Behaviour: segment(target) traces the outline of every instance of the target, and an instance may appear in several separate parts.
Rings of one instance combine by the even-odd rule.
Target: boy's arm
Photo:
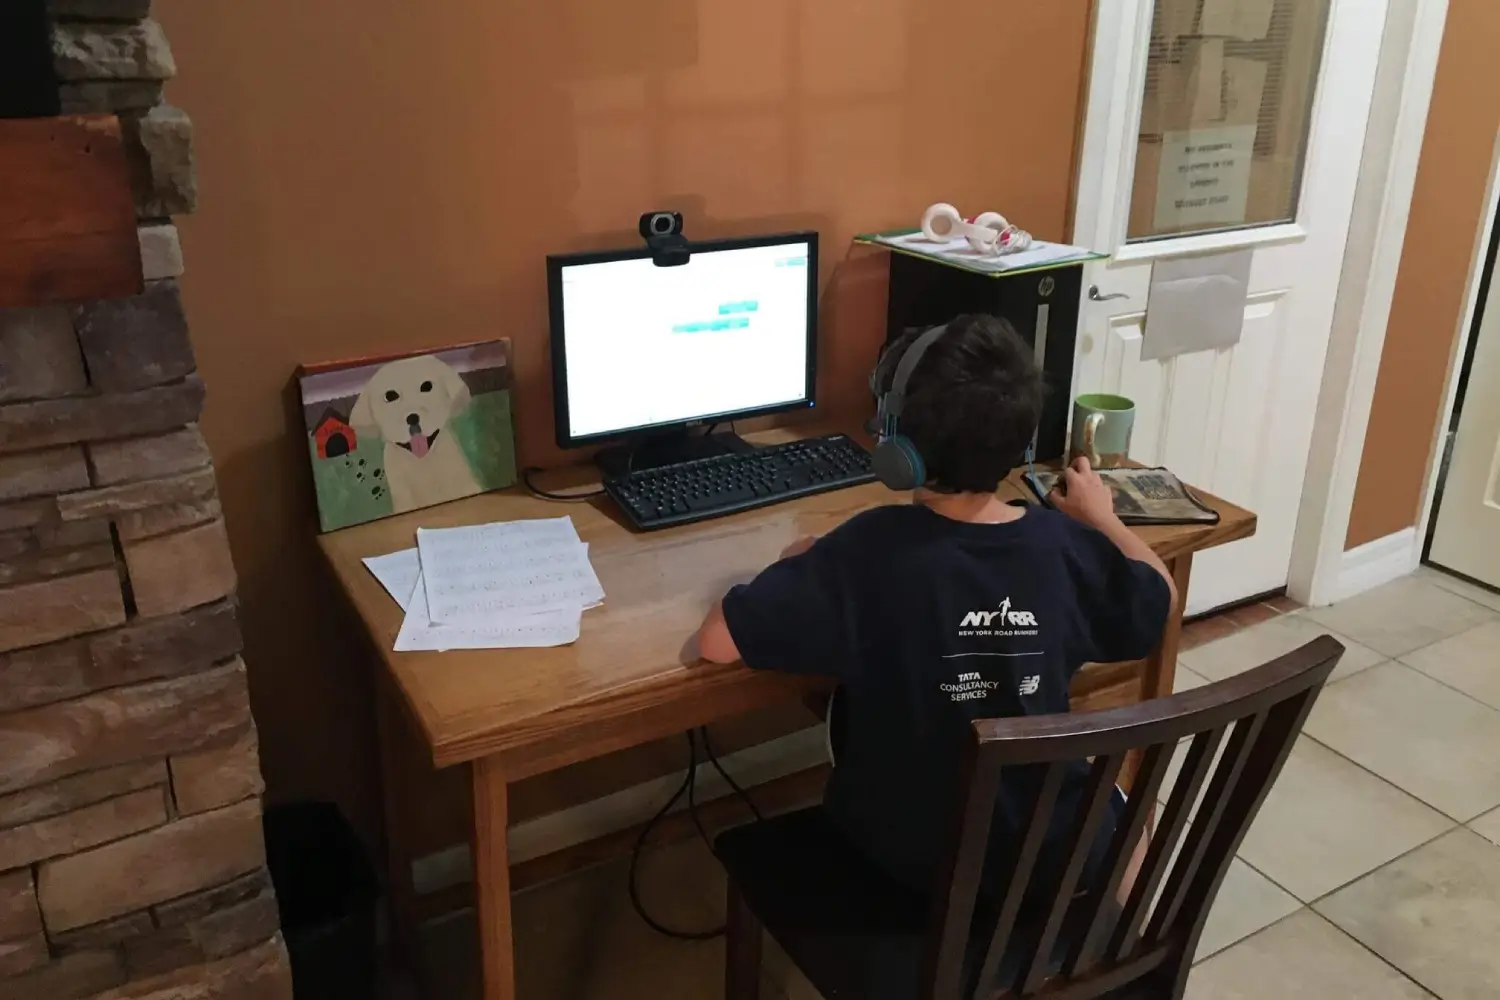
[[[741,659],[741,655],[725,619],[722,600],[716,600],[697,632],[697,653],[703,660],[714,663],[732,663]],[[786,559],[807,551],[815,541],[811,536],[803,536],[783,550],[779,559]]]
[[[1143,539],[1122,522],[1113,512],[1111,499],[1111,508],[1107,518],[1098,522],[1087,522],[1106,536],[1129,558],[1149,565],[1161,575],[1167,584],[1171,600],[1171,606],[1176,608],[1178,593],[1173,576],[1164,562]]]
[[[1163,561],[1140,537],[1121,521],[1114,511],[1112,492],[1088,463],[1087,458],[1079,457],[1062,473],[1061,489],[1054,488],[1048,499],[1054,508],[1101,532],[1127,557],[1151,566],[1166,582],[1170,596],[1170,607],[1176,608],[1179,594],[1172,574]]]
[[[717,599],[697,632],[697,651],[702,660],[714,663],[733,663],[740,659],[740,653],[730,632],[723,611],[722,601]]]

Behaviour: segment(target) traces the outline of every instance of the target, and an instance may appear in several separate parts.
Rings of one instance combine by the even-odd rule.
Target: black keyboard
[[[769,446],[638,471],[606,479],[603,486],[637,528],[648,530],[702,520],[805,496],[874,481],[869,453],[845,435],[835,435]]]

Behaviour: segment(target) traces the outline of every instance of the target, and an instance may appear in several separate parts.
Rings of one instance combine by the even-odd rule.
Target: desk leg
[[[1179,649],[1187,594],[1191,571],[1192,553],[1188,552],[1167,561],[1167,568],[1172,574],[1178,593],[1178,600],[1170,615],[1158,647],[1146,660],[1141,677],[1141,701],[1172,694],[1175,679],[1176,663]],[[1119,780],[1120,786],[1128,791],[1132,787],[1140,764],[1141,756],[1140,751],[1130,751]]]
[[[516,997],[507,834],[508,822],[508,782],[500,766],[487,757],[473,762],[474,810],[473,853],[480,942],[483,1000],[512,1000]]]
[[[406,830],[409,797],[403,752],[410,749],[409,729],[401,714],[403,709],[387,675],[382,670],[376,680],[376,717],[381,769],[381,791],[384,821],[384,839],[391,939],[396,959],[410,971],[420,975],[420,949],[417,941],[414,886],[412,880],[411,855]]]
[[[1147,660],[1142,680],[1142,700],[1172,694],[1192,562],[1192,553],[1184,553],[1167,562],[1167,567],[1173,576],[1178,593],[1178,601],[1171,614],[1158,647]]]

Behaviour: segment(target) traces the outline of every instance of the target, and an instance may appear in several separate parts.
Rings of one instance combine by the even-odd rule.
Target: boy
[[[734,587],[710,613],[698,632],[699,651],[706,660],[837,678],[841,683],[837,761],[825,795],[825,812],[855,850],[899,882],[924,893],[932,887],[957,801],[957,767],[972,719],[1067,712],[1069,681],[1084,661],[1121,662],[1149,655],[1177,598],[1170,574],[1159,558],[1114,515],[1111,493],[1083,459],[1064,472],[1062,489],[1049,498],[1054,509],[1007,505],[994,496],[1001,481],[1022,461],[1040,419],[1044,386],[1030,349],[1002,319],[971,314],[954,319],[921,357],[908,380],[899,428],[923,458],[929,480],[907,504],[864,511],[819,540],[803,539],[749,584]],[[1003,892],[1012,850],[1041,777],[1034,768],[1006,775],[998,799],[982,887],[992,899]],[[1066,825],[1088,770],[1082,761],[1073,763],[1058,802],[1043,864],[1057,870]],[[912,334],[890,345],[871,383],[878,393],[888,391],[897,360],[916,338]],[[1108,822],[1096,843],[1086,879],[1092,881],[1113,826]],[[1031,888],[1043,890],[1048,879],[1037,875]]]

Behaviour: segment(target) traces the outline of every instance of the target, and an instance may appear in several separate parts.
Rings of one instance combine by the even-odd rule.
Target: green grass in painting
[[[469,462],[476,479],[485,490],[500,489],[514,484],[517,478],[515,448],[509,390],[502,390],[473,396],[470,406],[451,422],[451,428]]]
[[[378,437],[361,437],[358,448],[347,455],[324,459],[318,458],[316,442],[308,438],[322,530],[329,531],[393,514],[390,492],[384,479],[383,460],[383,441]]]

